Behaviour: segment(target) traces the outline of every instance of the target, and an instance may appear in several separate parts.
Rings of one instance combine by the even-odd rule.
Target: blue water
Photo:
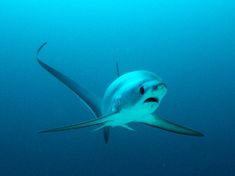
[[[228,0],[146,0],[27,0],[1,0],[0,5],[0,144],[0,176],[9,176],[121,176],[141,175],[150,176],[222,176],[235,176],[235,170],[235,73],[235,2]],[[160,106],[157,113],[170,120],[203,132],[206,137],[198,138],[178,135],[138,124],[130,125],[137,130],[134,132],[121,128],[112,129],[109,145],[104,144],[101,131],[93,132],[91,128],[57,134],[37,134],[38,131],[67,124],[75,123],[92,118],[91,114],[75,95],[75,94],[40,67],[35,58],[36,49],[47,40],[48,44],[41,54],[44,61],[65,73],[97,95],[102,96],[106,88],[116,77],[115,62],[119,62],[121,74],[141,68],[154,72],[163,78],[168,87],[168,92]]]

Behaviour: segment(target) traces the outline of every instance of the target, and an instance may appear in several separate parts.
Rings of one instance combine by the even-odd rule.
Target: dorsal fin
[[[120,75],[120,73],[118,61],[116,61],[116,69],[117,77],[121,76]]]
[[[103,134],[104,140],[106,144],[109,142],[110,131],[110,127],[104,127],[103,130]],[[120,75],[120,73],[118,61],[116,61],[116,72],[118,78]]]

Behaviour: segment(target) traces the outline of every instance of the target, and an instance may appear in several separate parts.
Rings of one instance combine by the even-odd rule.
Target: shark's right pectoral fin
[[[197,131],[184,127],[174,123],[168,121],[159,117],[160,116],[154,115],[150,115],[143,121],[142,121],[143,123],[150,126],[155,127],[168,131],[180,134],[192,136],[204,136],[203,134]]]
[[[59,132],[73,130],[77,129],[82,128],[98,125],[104,125],[103,126],[102,129],[105,125],[102,124],[104,124],[109,121],[113,119],[113,116],[117,113],[111,113],[113,114],[109,114],[97,119],[88,120],[88,121],[81,122],[77,124],[70,125],[62,127],[56,128],[40,131],[39,133],[44,133]]]

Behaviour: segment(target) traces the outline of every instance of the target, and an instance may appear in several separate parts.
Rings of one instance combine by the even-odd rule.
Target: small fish
[[[151,72],[142,70],[130,72],[123,75],[119,76],[119,72],[118,63],[116,66],[118,78],[112,82],[105,92],[103,99],[99,99],[96,95],[90,92],[67,76],[50,66],[41,61],[39,54],[41,50],[47,43],[46,42],[41,45],[37,51],[37,60],[40,65],[51,74],[78,95],[78,96],[82,101],[91,111],[96,118],[76,124],[42,131],[39,133],[59,132],[78,129],[81,128],[100,125],[95,130],[103,129],[105,143],[108,143],[109,139],[110,128],[119,126],[130,130],[134,130],[128,126],[131,122],[139,123],[176,133],[193,136],[203,136],[203,134],[199,132],[179,125],[168,121],[153,113],[156,111],[167,92],[167,86],[158,76]]]

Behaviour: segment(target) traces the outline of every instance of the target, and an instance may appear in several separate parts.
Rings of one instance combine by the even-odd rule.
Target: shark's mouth
[[[147,98],[144,102],[145,103],[159,103],[159,99],[154,97],[149,97],[151,98]]]

